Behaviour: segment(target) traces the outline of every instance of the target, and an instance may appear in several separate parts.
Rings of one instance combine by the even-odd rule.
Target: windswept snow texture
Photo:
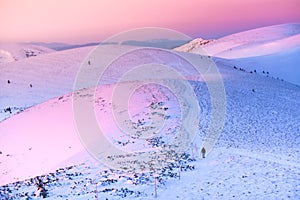
[[[236,69],[222,59],[217,59],[217,65],[223,78],[226,91],[226,106],[227,110],[226,121],[222,134],[215,148],[204,160],[199,157],[202,140],[208,127],[211,107],[208,91],[203,81],[190,80],[198,99],[201,110],[201,119],[199,132],[188,152],[193,159],[185,159],[181,166],[180,180],[178,170],[179,166],[175,165],[163,173],[158,173],[157,183],[158,199],[300,199],[300,193],[300,114],[300,87],[283,81],[242,70]],[[78,137],[73,123],[72,106],[72,95],[65,94],[31,108],[2,122],[0,128],[0,198],[19,199],[34,198],[34,194],[37,190],[36,182],[41,179],[50,199],[129,199],[154,199],[154,182],[153,173],[137,174],[126,174],[113,170],[108,169],[94,160],[83,148]],[[133,97],[134,103],[139,103],[133,113],[133,121],[148,115],[150,103],[159,103],[167,112],[168,117],[166,123],[171,123],[171,130],[176,130],[177,126],[176,121],[178,116],[171,113],[178,107],[174,102],[174,98],[167,98],[158,91],[156,87],[139,88]],[[108,97],[113,85],[107,85],[99,88],[94,100],[95,111],[99,122],[104,121],[107,114],[113,105],[109,104]],[[47,82],[40,78],[35,84],[42,89],[46,90]],[[107,130],[115,133],[115,128],[109,123],[103,123]],[[59,76],[50,86],[63,82],[65,76]],[[62,90],[58,90],[49,94],[54,95],[68,90],[69,86]],[[86,90],[80,90],[78,94],[87,99]],[[60,74],[53,68],[46,73]],[[115,141],[121,148],[125,141]],[[189,55],[196,58],[200,55]],[[57,58],[61,54],[53,54]],[[153,93],[154,97],[148,98]],[[35,96],[40,100],[41,96]]]
[[[299,24],[285,24],[257,29],[235,34],[213,41],[197,39],[175,50],[200,54],[199,48],[204,48],[214,59],[223,78],[226,94],[226,120],[224,128],[216,146],[205,159],[200,158],[200,151],[203,139],[209,127],[211,112],[210,96],[205,82],[194,78],[194,72],[187,68],[183,69],[196,94],[200,108],[200,116],[199,131],[193,143],[178,162],[172,163],[167,168],[156,172],[138,173],[130,174],[111,169],[95,160],[91,156],[84,148],[77,132],[73,114],[72,101],[72,91],[75,78],[81,64],[94,47],[87,47],[57,52],[45,51],[46,54],[37,56],[39,51],[18,52],[0,47],[0,176],[0,199],[34,199],[44,188],[47,199],[225,199],[300,199],[300,106],[299,55]],[[162,132],[151,139],[140,141],[130,137],[119,130],[112,117],[111,109],[115,106],[110,101],[115,81],[123,70],[107,71],[104,78],[110,84],[98,86],[94,97],[88,97],[94,88],[85,88],[76,92],[77,97],[92,99],[96,117],[110,142],[119,148],[130,151],[151,150],[168,143],[178,130],[180,125],[179,106],[173,93],[164,88],[150,84],[139,88],[132,94],[129,105],[133,129],[150,123],[149,115],[164,110],[165,125]],[[94,68],[92,60],[90,66],[83,72],[86,76],[83,80],[88,85]],[[122,48],[130,50],[131,46],[117,46],[110,52],[105,52],[109,57]],[[115,65],[127,68],[128,62],[125,58]],[[196,54],[186,54],[192,59],[204,58]],[[176,65],[177,61],[168,57],[164,60]],[[157,185],[157,198],[154,197],[154,181]],[[152,55],[141,54],[146,60]]]
[[[54,50],[41,46],[26,44],[0,44],[0,64],[2,63],[6,63],[20,60],[22,59],[49,53],[53,52]]]

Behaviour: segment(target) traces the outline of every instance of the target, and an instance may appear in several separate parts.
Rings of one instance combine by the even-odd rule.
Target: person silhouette
[[[206,151],[204,147],[201,149],[202,158],[205,158]]]

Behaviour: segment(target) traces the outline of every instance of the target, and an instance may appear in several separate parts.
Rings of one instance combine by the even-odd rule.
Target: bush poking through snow
[[[37,189],[34,195],[34,196],[46,198],[48,194],[48,193],[45,187],[45,183],[38,177],[36,178],[37,182],[36,184],[37,188]]]
[[[9,112],[11,115],[12,111],[10,107],[7,108],[6,109],[5,107],[4,112]]]

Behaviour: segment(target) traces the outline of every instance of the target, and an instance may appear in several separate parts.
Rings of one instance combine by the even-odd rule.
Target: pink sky
[[[149,1],[129,0],[126,1],[118,0],[27,0],[0,0],[0,42],[13,41],[25,42],[30,41],[57,42],[79,43],[100,41],[116,33],[130,29],[143,27],[155,26],[173,29],[184,33],[192,37],[215,38],[228,34],[240,31],[263,26],[270,25],[293,22],[300,22],[300,4],[299,0],[200,0],[153,0]]]

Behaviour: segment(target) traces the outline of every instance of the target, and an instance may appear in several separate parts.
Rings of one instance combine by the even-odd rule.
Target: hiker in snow
[[[91,65],[90,59],[88,62],[88,65]]]
[[[201,149],[202,158],[205,158],[205,155],[206,151],[204,147]]]

